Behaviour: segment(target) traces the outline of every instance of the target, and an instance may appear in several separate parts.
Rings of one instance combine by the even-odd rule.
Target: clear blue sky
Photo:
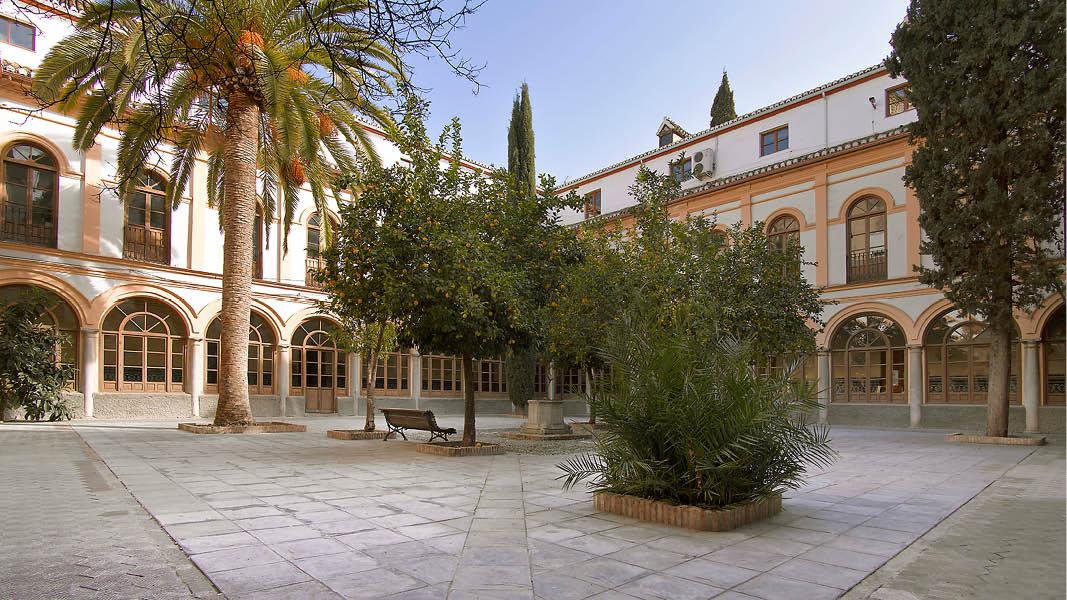
[[[431,133],[436,134],[452,116],[459,116],[464,128],[465,154],[476,160],[506,166],[506,133],[514,92],[524,79],[531,87],[538,172],[553,174],[562,182],[655,147],[655,130],[663,116],[669,116],[692,133],[708,127],[710,106],[725,66],[728,71],[739,115],[875,64],[889,54],[889,36],[906,11],[907,0],[706,1],[566,0],[489,0],[453,38],[454,45],[473,61],[487,65],[480,75],[481,89],[475,96],[472,84],[449,73],[439,62],[414,61],[416,83],[427,89],[432,104]]]

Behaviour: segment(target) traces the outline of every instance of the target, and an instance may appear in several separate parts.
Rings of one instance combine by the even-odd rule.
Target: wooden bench
[[[447,436],[456,434],[457,430],[453,428],[442,429],[436,422],[433,412],[428,410],[389,408],[383,408],[379,411],[385,416],[389,431],[383,440],[387,440],[394,434],[399,434],[406,440],[405,430],[418,430],[430,432],[430,442],[438,438],[447,442]]]

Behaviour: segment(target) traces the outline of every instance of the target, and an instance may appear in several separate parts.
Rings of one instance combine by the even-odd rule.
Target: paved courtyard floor
[[[331,441],[323,430],[356,425],[350,419],[294,419],[310,426],[306,434],[199,436],[176,431],[174,423],[77,422],[72,426],[100,460],[99,470],[117,477],[135,499],[111,499],[147,530],[152,529],[137,503],[154,518],[219,590],[229,598],[564,599],[835,599],[873,574],[867,598],[925,597],[920,586],[889,583],[930,579],[906,570],[925,561],[907,561],[910,545],[951,515],[947,524],[974,509],[974,502],[952,514],[984,490],[999,495],[975,511],[980,520],[963,523],[977,539],[983,526],[996,526],[997,539],[1013,539],[1005,515],[1028,519],[1026,499],[1035,494],[1044,502],[1036,520],[1059,537],[1058,551],[1040,551],[1027,559],[1033,573],[1063,573],[1063,450],[950,444],[941,433],[834,428],[832,437],[841,457],[829,470],[813,473],[804,488],[787,495],[781,516],[728,533],[692,532],[594,512],[585,490],[562,491],[556,478],[562,455],[511,454],[493,457],[445,458],[415,453],[413,442]],[[8,508],[57,491],[47,486],[78,487],[75,451],[43,447],[47,460],[4,470],[6,487],[19,489],[50,478],[74,480],[20,491],[22,503],[5,503],[2,548],[9,554],[48,555],[53,505],[85,503],[83,496],[55,500],[35,513],[23,506],[21,519],[38,520],[34,530],[46,539],[21,533],[8,551]],[[56,564],[75,554],[102,564],[112,560],[113,549],[92,539],[78,549],[73,542],[54,551]],[[1053,581],[1022,582],[1003,568],[996,573],[1016,583],[1014,598],[1063,597]],[[80,509],[61,525],[68,534],[84,527],[105,529],[98,513]],[[518,426],[518,419],[482,417],[478,425],[489,429]],[[0,425],[0,449],[19,445],[19,432]],[[184,556],[160,555],[167,572],[182,573]],[[1058,470],[1060,483],[1037,488],[1013,482],[1021,477],[1054,482]],[[937,570],[954,568],[953,556],[932,563]],[[186,597],[204,593],[175,576],[186,589]],[[459,419],[444,417],[443,426],[458,426]],[[916,546],[936,547],[924,537]],[[21,597],[65,597],[45,593]],[[113,532],[124,536],[130,523]],[[163,597],[146,591],[139,597]]]

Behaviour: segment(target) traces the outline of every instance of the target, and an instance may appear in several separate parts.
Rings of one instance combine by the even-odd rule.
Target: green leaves
[[[56,364],[60,348],[67,340],[51,326],[48,312],[59,300],[39,290],[32,289],[0,311],[0,413],[5,408],[22,408],[28,420],[67,420],[73,417],[71,409],[61,397],[61,392],[73,375],[71,366]]]

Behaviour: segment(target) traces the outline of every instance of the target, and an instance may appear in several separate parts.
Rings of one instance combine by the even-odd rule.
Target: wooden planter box
[[[382,430],[368,431],[358,430],[328,430],[326,433],[329,438],[341,440],[381,440],[385,438],[388,432]]]
[[[675,505],[664,502],[634,496],[617,494],[608,492],[597,492],[594,496],[594,508],[599,511],[608,512],[644,521],[704,531],[728,531],[776,514],[782,511],[782,495],[775,495],[767,499],[748,503],[734,505],[720,509],[707,509],[684,505]]]
[[[499,455],[506,454],[503,446],[496,444],[478,443],[474,446],[461,446],[462,442],[457,441],[453,442],[420,443],[416,445],[416,452],[444,456],[480,456]]]
[[[216,426],[210,424],[188,423],[179,423],[177,429],[196,434],[222,434],[245,433],[279,433],[306,432],[307,426],[282,422],[262,422],[249,425]]]
[[[952,442],[967,443],[1010,445],[1035,446],[1046,445],[1046,437],[1005,437],[954,433],[947,436],[948,441]]]

